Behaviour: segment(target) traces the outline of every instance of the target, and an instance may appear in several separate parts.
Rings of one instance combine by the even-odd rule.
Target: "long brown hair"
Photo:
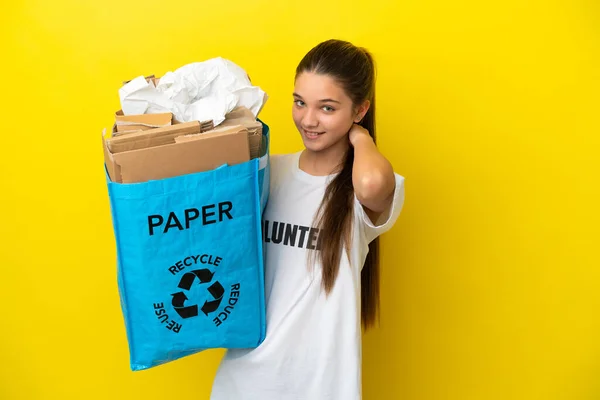
[[[348,42],[339,40],[328,40],[311,49],[300,62],[296,70],[296,79],[302,72],[310,72],[330,76],[340,84],[355,106],[362,104],[365,100],[370,100],[370,107],[359,124],[366,129],[375,142],[375,68],[373,58],[366,49],[357,47]],[[322,281],[326,294],[330,293],[337,277],[343,248],[345,247],[347,256],[350,260],[350,249],[352,237],[352,230],[354,195],[352,176],[354,157],[354,149],[350,146],[340,167],[340,171],[327,186],[323,200],[315,218],[319,233],[320,251],[319,255],[322,266]],[[376,239],[369,244],[369,250],[361,274],[361,316],[362,324],[365,329],[373,326],[378,319],[379,305],[379,241]]]

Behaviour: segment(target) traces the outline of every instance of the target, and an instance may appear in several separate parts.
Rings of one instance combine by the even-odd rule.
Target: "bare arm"
[[[391,164],[379,151],[367,130],[358,125],[354,125],[350,132],[349,138],[351,143],[354,148],[354,158],[352,179],[355,193],[358,199],[373,223],[375,223],[377,219],[392,203],[395,186],[395,179],[393,169]]]

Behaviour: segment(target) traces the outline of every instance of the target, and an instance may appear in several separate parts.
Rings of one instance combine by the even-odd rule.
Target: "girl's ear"
[[[365,100],[357,109],[356,114],[354,120],[355,123],[360,123],[368,111],[370,106],[370,102],[369,100]]]

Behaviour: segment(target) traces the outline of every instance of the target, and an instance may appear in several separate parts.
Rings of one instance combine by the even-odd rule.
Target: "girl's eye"
[[[302,107],[304,104],[305,103],[301,100],[295,100],[295,104],[300,107]]]
[[[331,112],[335,111],[335,109],[329,106],[324,106],[322,109],[327,112]]]

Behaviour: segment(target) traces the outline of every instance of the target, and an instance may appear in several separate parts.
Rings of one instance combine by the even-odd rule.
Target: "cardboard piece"
[[[225,132],[209,133],[200,135],[194,140],[115,153],[111,152],[108,145],[105,131],[103,135],[103,148],[106,167],[111,181],[119,183],[135,183],[167,178],[197,172],[212,170],[225,164],[234,165],[250,160],[247,130],[240,130],[233,132]]]
[[[127,132],[152,129],[153,128],[158,128],[172,125],[172,121],[173,117],[172,113],[143,114],[135,115],[124,115],[121,109],[115,115],[116,125],[118,134]]]
[[[215,129],[212,121],[181,123],[175,119],[171,113],[134,115],[124,116],[122,111],[118,111],[115,116],[116,121],[112,131],[112,137],[108,138],[105,130],[102,137],[105,163],[108,174],[112,181],[118,183],[136,183],[168,178],[186,174],[211,170],[226,164],[231,165],[242,163],[259,156],[262,145],[262,125],[246,107],[239,107],[228,113],[225,121]],[[157,85],[160,79],[152,75],[145,78]]]
[[[190,121],[192,122],[183,123],[165,127],[135,132],[125,135],[116,136],[107,140],[108,149],[113,153],[118,153],[126,151],[158,146],[173,143],[175,142],[175,137],[188,134],[201,133],[201,124],[197,121]]]
[[[226,118],[217,128],[241,125],[245,127],[248,131],[248,138],[251,158],[255,158],[260,157],[260,154],[262,146],[262,124],[258,121],[256,119],[253,113],[247,108],[242,106],[234,109],[225,116]]]
[[[168,122],[166,126],[180,124],[181,122],[176,119],[171,113],[142,114],[124,116],[123,110],[120,110],[115,113],[115,117],[116,125],[119,126],[118,121],[122,119],[125,121],[132,119],[134,122],[138,121],[146,121],[150,122],[163,121],[167,121],[167,114],[172,117],[169,125]],[[202,127],[202,131],[206,131],[214,128],[213,120],[209,120],[200,122]],[[124,132],[119,132],[117,127],[117,129],[113,129],[112,136],[117,136]]]
[[[210,135],[219,134],[217,133],[225,134],[229,134],[236,133],[240,131],[244,131],[247,136],[248,134],[247,129],[241,125],[235,125],[237,126],[223,127],[220,126],[207,132],[203,133],[189,134],[181,136],[175,137],[175,142],[178,143],[193,141]]]

